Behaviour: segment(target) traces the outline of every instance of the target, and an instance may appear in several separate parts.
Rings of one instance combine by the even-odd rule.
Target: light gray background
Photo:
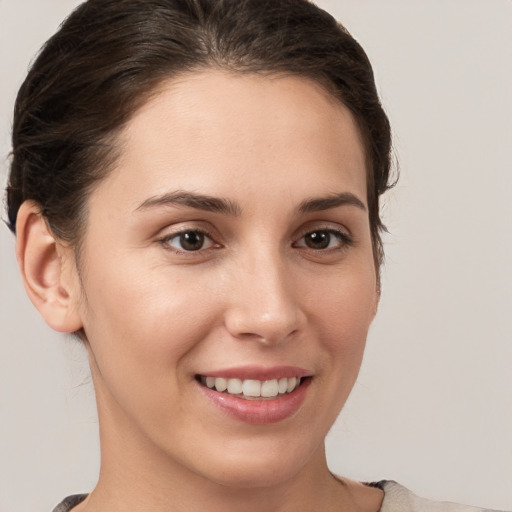
[[[383,101],[392,122],[401,172],[401,183],[385,200],[384,214],[392,235],[387,236],[387,256],[380,312],[372,328],[362,373],[346,408],[328,438],[329,459],[334,472],[364,480],[394,478],[424,496],[512,510],[512,165],[512,2],[506,0],[323,0],[317,2],[339,18],[362,44],[372,60]],[[47,511],[66,494],[92,489],[98,470],[97,428],[93,396],[84,352],[75,340],[50,332],[26,298],[15,265],[13,236],[1,225],[0,246],[0,512]],[[0,170],[3,184],[6,180],[11,110],[16,93],[32,56],[77,2],[73,0],[0,0]]]

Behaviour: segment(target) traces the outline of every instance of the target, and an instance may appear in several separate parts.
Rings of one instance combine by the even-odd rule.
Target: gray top
[[[374,487],[377,487],[383,490],[385,494],[381,508],[379,512],[499,512],[488,509],[478,508],[446,502],[440,502],[428,500],[417,496],[407,489],[396,482],[392,481],[383,481],[375,483],[369,484]],[[56,507],[52,512],[68,512],[75,506],[82,502],[88,494],[72,495],[67,498]]]
[[[477,508],[448,502],[443,502],[433,501],[423,498],[417,496],[401,485],[393,481],[381,481],[378,485],[385,493],[384,499],[381,507],[380,512],[499,512],[488,509]]]
[[[80,494],[76,495],[72,495],[66,498],[58,505],[54,508],[53,512],[67,512],[71,510],[75,506],[82,502],[87,496],[87,494]]]

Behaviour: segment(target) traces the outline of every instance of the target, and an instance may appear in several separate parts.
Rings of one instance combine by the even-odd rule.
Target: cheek
[[[181,407],[180,397],[187,396],[190,379],[194,378],[190,370],[190,356],[206,337],[218,316],[214,292],[205,288],[208,283],[195,283],[166,272],[130,272],[125,268],[123,273],[110,271],[98,272],[85,283],[87,295],[85,331],[89,342],[91,366],[101,407],[142,426],[144,430],[155,430],[155,425],[171,425],[175,414]]]
[[[326,388],[324,410],[328,416],[328,421],[333,421],[348,397],[358,375],[364,352],[368,330],[374,317],[377,297],[375,274],[372,265],[361,264],[347,267],[336,276],[325,282],[321,288],[310,294],[309,307],[311,321],[319,340],[323,356],[321,376],[322,384]]]
[[[371,265],[353,265],[341,270],[338,275],[333,275],[321,282],[319,286],[309,287],[308,291],[304,290],[304,296],[308,298],[306,307],[310,313],[310,317],[315,319],[315,324],[323,330],[325,342],[334,350],[355,350],[364,344],[367,332],[375,314],[378,297],[375,274]]]
[[[86,302],[84,306],[84,328],[96,361],[105,375],[111,375],[112,380],[125,380],[127,374],[145,376],[144,380],[154,383],[165,373],[169,379],[169,368],[178,363],[207,334],[216,315],[215,294],[199,284],[163,270],[140,272],[135,264],[131,270],[127,265],[120,265],[124,272],[107,265],[101,270],[97,267],[94,275],[85,280]]]

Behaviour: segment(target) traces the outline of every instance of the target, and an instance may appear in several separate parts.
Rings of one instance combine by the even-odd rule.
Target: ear
[[[39,205],[32,201],[25,201],[20,207],[17,217],[16,226],[17,240],[16,251],[18,263],[25,288],[29,297],[50,327],[59,332],[75,332],[83,326],[77,310],[78,299],[80,295],[80,287],[72,249],[67,247],[54,236],[49,229],[46,222],[41,213]]]

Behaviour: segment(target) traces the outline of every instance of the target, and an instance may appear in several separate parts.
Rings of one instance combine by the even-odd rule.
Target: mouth
[[[272,367],[250,366],[239,367],[195,374],[195,379],[199,389],[209,402],[222,414],[234,420],[256,425],[274,424],[294,417],[302,408],[314,377],[308,370],[293,366],[276,366]]]
[[[202,375],[197,375],[196,380],[203,386],[220,393],[246,400],[273,400],[291,394],[307,381],[312,377],[302,377],[298,376],[277,378],[265,380],[235,378],[223,377],[218,377]]]

